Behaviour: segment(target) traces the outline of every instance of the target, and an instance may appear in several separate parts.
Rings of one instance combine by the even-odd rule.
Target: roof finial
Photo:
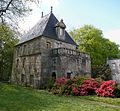
[[[43,17],[43,11],[41,17],[42,19]]]
[[[53,9],[52,5],[51,8],[51,12],[52,14]]]

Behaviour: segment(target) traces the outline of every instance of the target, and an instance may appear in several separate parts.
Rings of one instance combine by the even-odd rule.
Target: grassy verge
[[[120,106],[120,98],[113,98],[105,97],[91,96],[85,96],[81,97],[80,95],[80,98],[88,100],[93,101],[101,102],[113,105],[117,105]]]
[[[70,97],[60,96],[56,96],[51,94],[46,91],[40,90],[34,90],[29,88],[25,88],[18,86],[4,84],[0,83],[0,111],[120,111],[120,108],[118,107],[114,107],[106,105],[98,104],[98,102],[102,102],[111,104],[119,106],[120,104],[120,99],[108,98],[102,98],[91,96],[92,97],[87,96],[87,97],[82,96],[78,97],[68,96]],[[110,102],[111,101],[113,102]]]

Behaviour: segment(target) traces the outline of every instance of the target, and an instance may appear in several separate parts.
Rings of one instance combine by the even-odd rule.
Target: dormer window
[[[61,21],[56,24],[56,33],[58,36],[58,38],[64,40],[65,38],[65,30],[66,26],[61,18]]]
[[[60,29],[60,36],[63,37],[64,36],[64,32],[65,30],[61,28]]]

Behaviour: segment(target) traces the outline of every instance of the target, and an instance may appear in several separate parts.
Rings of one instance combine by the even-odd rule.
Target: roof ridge
[[[43,18],[47,16],[53,14],[51,12],[45,15],[42,15],[44,16],[40,18]]]

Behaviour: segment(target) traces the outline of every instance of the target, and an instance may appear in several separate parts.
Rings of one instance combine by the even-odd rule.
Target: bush
[[[99,82],[98,82],[94,79],[90,78],[92,79],[85,78],[87,77],[83,77],[77,76],[79,77],[76,77],[72,79],[68,79],[64,77],[60,78],[57,79],[54,86],[51,91],[55,94],[62,94],[69,95],[71,94],[76,96],[81,95],[86,95],[95,94],[95,91],[98,86],[99,88]]]
[[[53,87],[55,83],[54,79],[50,78],[51,79],[48,79],[46,84],[45,87],[46,88],[50,91]]]
[[[65,95],[69,95],[80,96],[80,95],[84,96],[89,95],[93,95],[97,94],[98,96],[107,97],[120,97],[120,86],[116,84],[116,82],[112,80],[101,82],[97,80],[92,78],[90,78],[78,77],[80,76],[76,77],[72,79],[68,79],[64,77],[60,78],[57,79],[54,85],[51,90],[52,93],[54,94]]]
[[[111,80],[107,81],[102,82],[100,88],[99,87],[96,91],[97,95],[104,97],[114,97],[115,95],[114,96],[115,84],[116,84],[115,81]]]
[[[72,86],[71,88],[72,80],[68,79],[64,77],[60,77],[62,78],[58,78],[55,83],[51,90],[52,93],[55,94],[64,95],[62,94],[66,95],[70,95],[71,94]]]
[[[92,77],[95,78],[100,78],[105,81],[107,80],[111,80],[111,70],[109,66],[110,65],[96,65],[98,66],[93,66],[92,69]]]
[[[74,84],[76,80],[75,78],[73,79],[68,79],[64,77],[60,77],[62,78],[58,78],[55,83],[53,89],[52,87],[51,92],[55,94],[58,94],[63,95],[61,94],[68,95],[73,94],[74,95],[78,95],[74,93],[74,88],[78,86],[77,84]],[[72,91],[73,91],[73,92],[72,93]]]
[[[60,86],[64,84],[66,84],[67,79],[64,77],[60,77],[62,78],[58,78],[56,81],[56,85]]]
[[[80,94],[83,95],[91,95],[95,94],[95,91],[100,87],[100,83],[94,79],[92,78],[85,80],[81,86],[80,87]]]
[[[76,87],[72,87],[72,94],[76,96],[78,96],[80,93],[78,88]]]
[[[120,85],[117,85],[116,83],[115,88],[113,94],[116,96],[114,97],[120,98]]]

